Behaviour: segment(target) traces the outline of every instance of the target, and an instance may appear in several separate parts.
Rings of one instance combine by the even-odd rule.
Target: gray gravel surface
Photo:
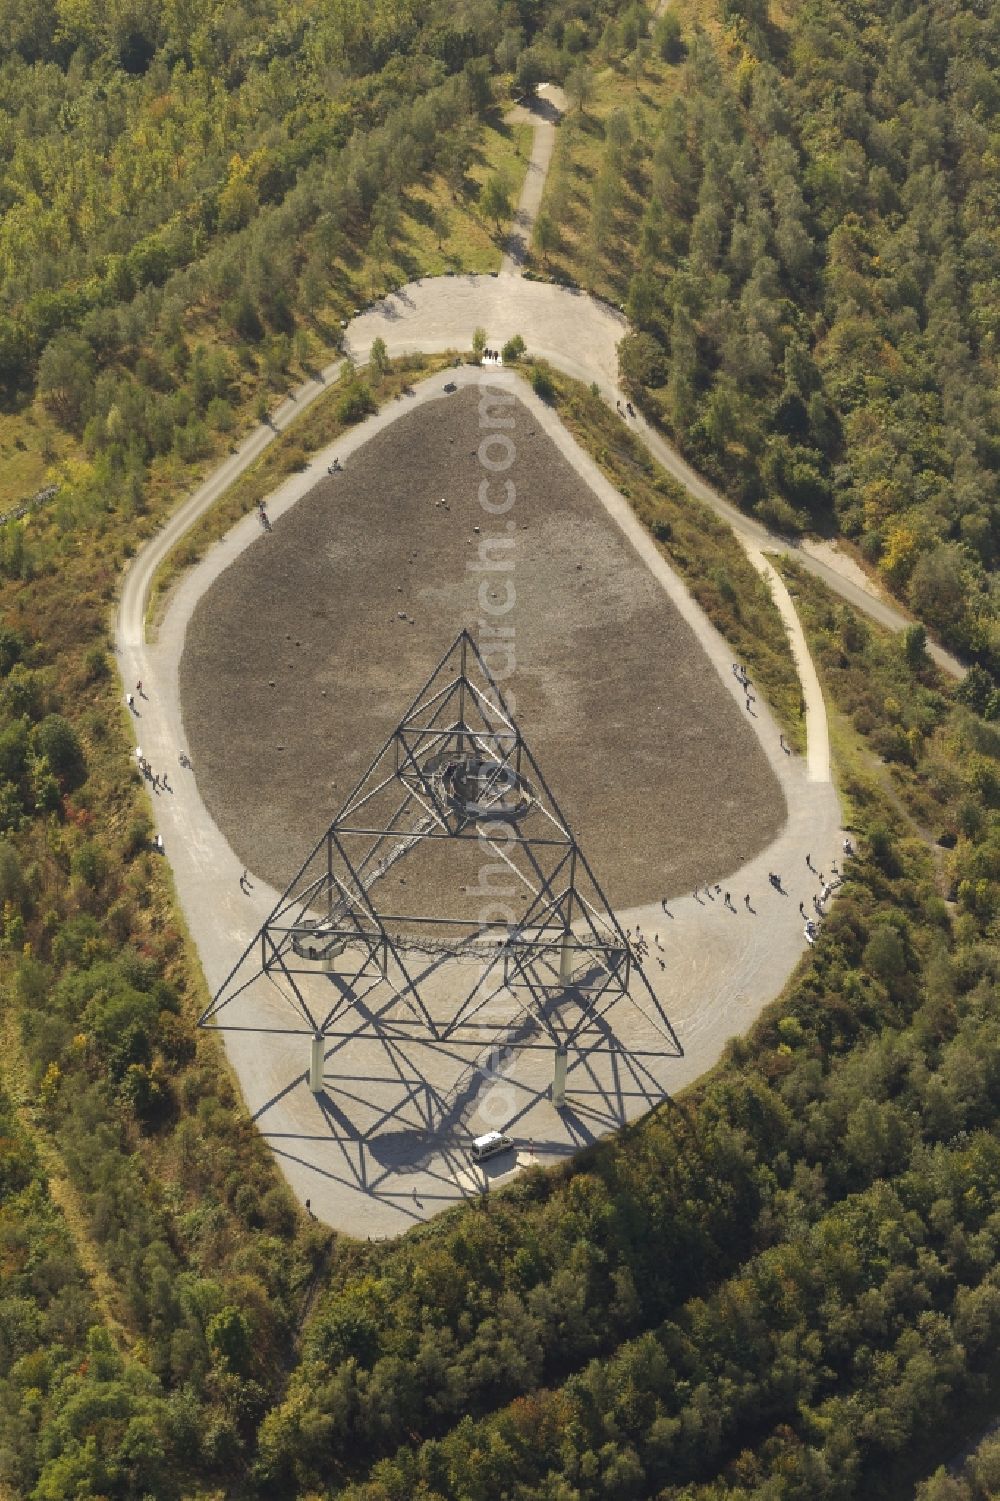
[[[516,593],[512,610],[494,618],[513,630],[515,669],[504,681],[532,750],[613,905],[619,908],[690,890],[710,868],[720,880],[772,840],[785,822],[785,799],[751,726],[704,657],[697,639],[596,499],[521,403],[513,403],[513,466],[492,476],[481,463],[479,393],[464,390],[406,413],[349,458],[343,473],[324,479],[223,573],[198,604],[189,626],[180,681],[186,735],[207,807],[243,863],[279,888],[284,887],[462,625],[482,641],[480,591],[499,608],[509,579]],[[409,885],[405,905],[419,909],[437,897],[447,869],[444,851],[419,864],[420,891]],[[511,479],[517,496],[507,515],[491,518],[478,503],[479,483],[489,478],[495,499]],[[513,536],[514,546],[488,555],[514,559],[511,571],[477,571],[484,542]]]

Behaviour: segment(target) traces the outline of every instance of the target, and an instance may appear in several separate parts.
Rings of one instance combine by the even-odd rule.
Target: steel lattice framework
[[[271,1030],[311,1033],[316,1042],[337,1034],[339,1024],[376,990],[388,1001],[394,992],[432,1043],[497,1031],[483,1013],[499,989],[513,994],[565,1060],[567,1048],[607,1036],[606,1015],[619,1000],[637,1005],[680,1055],[679,1042],[499,689],[471,635],[463,629],[375,757],[202,1016],[201,1025],[226,1026],[224,1014],[246,988],[265,977],[289,1005],[289,1024]],[[421,852],[448,840],[448,858],[503,877],[517,899],[484,902],[493,887],[476,886],[472,903],[442,899],[428,912],[390,910],[388,871],[419,867]],[[431,1016],[412,972],[420,964],[474,959],[461,973],[474,975],[447,1017]]]

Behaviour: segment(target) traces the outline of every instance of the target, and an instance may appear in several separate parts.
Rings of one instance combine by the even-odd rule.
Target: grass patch
[[[350,260],[343,258],[334,264],[331,279],[331,296],[325,314],[336,321],[352,315],[356,308],[418,277],[452,274],[489,274],[499,269],[506,226],[499,236],[478,209],[479,192],[488,177],[496,173],[507,183],[513,207],[517,204],[526,175],[533,134],[530,123],[508,124],[496,119],[482,127],[460,190],[456,192],[440,174],[431,175],[406,193],[399,222],[382,258],[374,258],[369,245]]]
[[[682,70],[661,61],[651,50],[638,85],[621,66],[612,64],[595,74],[593,95],[585,111],[569,110],[561,123],[540,209],[558,230],[558,243],[545,257],[535,248],[529,256],[529,268],[537,275],[581,286],[617,306],[625,302],[635,261],[635,249],[643,216],[651,197],[650,146],[657,136],[660,112],[682,82]],[[608,122],[616,111],[624,112],[632,139],[632,145],[617,155],[608,140]],[[662,257],[651,259],[649,267],[665,277],[671,265],[666,244]],[[607,208],[598,208],[603,194]]]

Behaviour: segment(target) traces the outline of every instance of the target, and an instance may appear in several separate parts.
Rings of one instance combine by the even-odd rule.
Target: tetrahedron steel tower
[[[620,999],[638,1004],[634,990],[642,991],[648,1018],[680,1053],[679,1043],[556,801],[475,642],[463,629],[365,772],[214,998],[200,1023],[226,1026],[241,992],[265,976],[290,1007],[289,1025],[274,1030],[311,1033],[314,1039],[311,1085],[319,1090],[323,1041],[351,1009],[376,992],[396,997],[433,1043],[496,1026],[485,1019],[486,1003],[501,990],[513,994],[557,1049],[553,1099],[560,1104],[567,1047],[601,1034],[603,1018]],[[441,962],[468,960],[449,1015],[431,1015],[411,971],[430,961]],[[393,899],[409,878],[410,899],[404,912]]]

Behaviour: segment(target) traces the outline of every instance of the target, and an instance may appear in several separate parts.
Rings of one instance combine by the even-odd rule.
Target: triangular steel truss
[[[603,1019],[619,1000],[638,1005],[637,989],[652,1006],[640,1009],[680,1055],[679,1042],[645,976],[633,961],[630,946],[476,644],[463,629],[366,771],[202,1016],[201,1025],[236,1025],[222,1014],[263,975],[290,1006],[289,1025],[269,1029],[332,1037],[350,1011],[383,986],[396,994],[431,1041],[450,1040],[497,1029],[484,1015],[498,991],[512,992],[559,1050],[608,1033]],[[398,866],[409,868],[439,841],[450,841],[449,861],[471,861],[511,882],[518,899],[498,916],[489,915],[488,886],[471,892],[479,905],[441,900],[431,911],[389,911],[387,874]],[[475,978],[445,1018],[428,1010],[412,972],[414,954],[426,960],[475,959]]]

